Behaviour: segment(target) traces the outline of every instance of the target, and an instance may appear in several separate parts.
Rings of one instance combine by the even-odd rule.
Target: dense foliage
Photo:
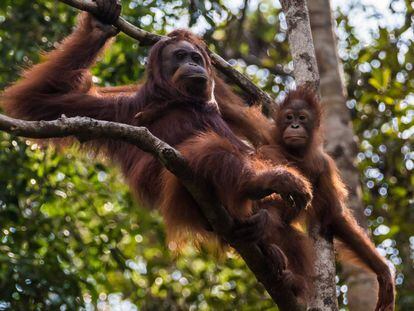
[[[263,290],[241,260],[232,254],[219,260],[205,252],[188,249],[184,255],[176,257],[166,247],[163,227],[158,212],[144,210],[135,204],[116,168],[97,155],[80,153],[75,147],[63,152],[0,132],[0,310],[70,310],[79,308],[104,310],[108,306],[148,310],[267,310],[271,304]],[[349,96],[348,106],[353,116],[355,131],[359,138],[360,150],[358,160],[363,186],[366,211],[375,240],[397,269],[398,303],[400,311],[414,308],[414,273],[413,269],[414,243],[414,149],[414,120],[413,73],[414,57],[412,25],[413,8],[410,1],[392,1],[389,13],[402,22],[392,27],[381,25],[373,28],[368,40],[361,40],[352,18],[355,12],[365,12],[375,21],[381,21],[381,15],[373,8],[356,5],[349,11],[338,12],[340,51],[346,73]],[[285,33],[286,27],[279,6],[272,1],[252,1],[246,10],[242,1],[177,1],[134,0],[124,2],[123,14],[133,23],[149,31],[164,33],[176,27],[192,26],[195,31],[202,33],[215,50],[245,72],[260,86],[277,96],[294,80],[282,71],[291,69]],[[17,79],[20,69],[39,61],[38,51],[51,49],[56,42],[69,33],[75,21],[76,11],[55,1],[2,0],[0,4],[0,89]],[[120,35],[113,46],[94,69],[96,83],[104,85],[130,84],[142,77],[147,51],[125,35]]]

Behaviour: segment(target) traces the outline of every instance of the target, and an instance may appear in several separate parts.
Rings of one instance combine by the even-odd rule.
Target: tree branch
[[[82,142],[95,139],[108,138],[119,140],[129,143],[149,153],[159,160],[167,169],[177,176],[199,205],[203,213],[217,234],[225,239],[229,237],[233,226],[233,220],[226,210],[219,202],[206,183],[202,180],[195,178],[185,158],[175,149],[150,133],[146,127],[137,127],[120,123],[97,120],[85,117],[66,118],[65,116],[53,121],[25,121],[12,118],[0,114],[0,130],[19,136],[31,138],[60,138],[70,136],[74,136]],[[235,245],[238,252],[258,279],[263,285],[274,301],[282,311],[290,311],[303,310],[303,307],[298,304],[292,291],[279,281],[278,277],[269,274],[268,262],[258,246],[254,244]]]
[[[288,28],[288,37],[290,49],[294,64],[294,75],[298,86],[307,86],[319,93],[319,85],[320,81],[312,36],[307,5],[306,0],[281,0],[282,8],[285,15]],[[335,279],[336,272],[335,265],[335,259],[333,245],[333,237],[326,235],[320,235],[320,226],[315,224],[310,230],[310,235],[314,242],[314,246],[316,250],[315,267],[316,276],[315,281],[315,291],[314,296],[309,306],[312,310],[333,311],[338,310]]]
[[[352,125],[350,110],[346,106],[347,96],[342,65],[337,52],[337,41],[335,33],[335,19],[332,12],[330,0],[312,0],[308,5],[312,32],[321,79],[320,87],[324,112],[325,148],[329,154],[333,155],[340,172],[349,192],[347,204],[351,209],[360,226],[367,231],[367,220],[364,214],[364,205],[362,199],[362,195],[360,175],[355,163],[358,150]],[[376,275],[350,262],[342,262],[341,272],[348,286],[347,298],[349,310],[375,310],[378,294],[378,284]]]
[[[266,111],[273,111],[274,107],[274,100],[265,92],[259,88],[249,79],[244,75],[235,69],[226,61],[223,58],[209,50],[209,53],[214,66],[234,83],[247,93],[254,103],[256,102],[262,105]],[[145,46],[150,46],[166,37],[148,32],[133,25],[120,16],[117,21],[113,25],[121,31],[133,38],[139,41],[140,45]],[[95,14],[98,14],[98,9],[96,4],[90,0],[58,0],[75,8]]]

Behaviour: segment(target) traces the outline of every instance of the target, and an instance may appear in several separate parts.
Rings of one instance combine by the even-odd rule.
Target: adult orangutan
[[[62,116],[86,116],[98,119],[137,125],[135,115],[147,107],[167,105],[174,108],[147,126],[153,134],[179,150],[187,159],[196,177],[205,179],[222,203],[237,221],[230,243],[245,243],[261,241],[270,215],[265,210],[253,215],[253,201],[276,192],[284,198],[294,198],[294,206],[287,205],[286,209],[303,209],[311,199],[311,189],[307,180],[294,170],[284,166],[271,165],[255,157],[254,151],[239,139],[222,119],[213,94],[215,82],[222,91],[221,99],[236,100],[235,96],[215,77],[205,45],[199,38],[184,30],[172,32],[167,38],[160,41],[152,47],[148,60],[146,82],[133,93],[129,87],[118,91],[93,89],[88,70],[105,44],[116,32],[110,24],[120,15],[120,5],[114,0],[96,0],[100,14],[95,17],[89,14],[82,14],[76,30],[55,50],[47,54],[46,61],[24,72],[22,80],[6,90],[4,96],[4,108],[10,115],[29,120],[51,120]],[[212,237],[209,227],[201,213],[197,204],[178,180],[161,166],[152,156],[129,144],[109,139],[103,139],[92,143],[121,166],[122,171],[140,202],[148,206],[159,206],[164,217],[169,235],[173,240],[190,237],[201,240]],[[284,260],[282,253],[275,248],[266,249],[263,245],[265,251],[273,255],[275,265],[283,268]]]

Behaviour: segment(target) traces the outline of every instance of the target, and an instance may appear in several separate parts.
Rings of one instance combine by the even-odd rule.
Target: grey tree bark
[[[327,150],[334,158],[349,191],[349,199],[348,203],[360,225],[366,229],[367,225],[363,212],[359,174],[355,164],[355,160],[357,152],[357,146],[353,130],[349,111],[346,106],[347,96],[343,76],[343,70],[337,52],[337,46],[330,0],[311,0],[308,5],[312,32],[320,74],[320,87],[325,114],[324,123]],[[346,262],[343,266],[343,272],[348,288],[348,298],[350,310],[361,311],[374,310],[377,298],[376,291],[371,290],[378,287],[375,275]]]
[[[297,86],[301,86],[305,85],[317,91],[319,90],[319,75],[312,36],[307,5],[306,0],[281,0],[282,7],[285,15],[288,28],[288,37],[290,49],[294,64],[294,74]],[[314,297],[310,302],[308,306],[311,310],[332,311],[338,310],[335,279],[336,272],[335,267],[335,257],[332,236],[321,236],[319,227],[315,226],[310,230],[310,234],[314,242],[316,250],[315,269],[316,275],[314,283],[315,287]]]

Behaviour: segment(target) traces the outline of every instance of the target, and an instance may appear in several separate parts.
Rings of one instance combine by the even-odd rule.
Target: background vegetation
[[[104,309],[111,305],[114,310],[266,310],[272,305],[243,262],[233,255],[219,261],[206,253],[188,249],[184,256],[174,257],[166,247],[163,227],[158,213],[142,209],[134,203],[116,168],[105,161],[88,154],[81,154],[74,148],[62,152],[0,132],[0,310],[43,310]],[[380,12],[374,7],[353,3],[337,13],[339,53],[344,63],[349,99],[347,104],[352,114],[360,150],[357,161],[360,169],[365,209],[374,238],[380,250],[395,266],[397,272],[398,310],[414,310],[414,149],[414,91],[413,5],[410,1],[391,1],[386,13]],[[287,73],[292,67],[289,59],[284,20],[276,1],[251,1],[245,9],[243,1],[179,1],[133,0],[123,2],[123,14],[133,23],[147,30],[163,34],[177,27],[191,27],[206,38],[211,47],[276,97],[283,96],[284,87],[293,85],[293,79],[281,72],[280,64]],[[39,61],[38,51],[52,49],[54,44],[68,34],[75,23],[76,11],[56,1],[2,0],[0,4],[0,90],[17,79],[21,69]],[[113,46],[94,69],[96,84],[107,85],[133,83],[142,77],[147,51],[125,35],[120,35]],[[362,34],[356,16],[364,16],[371,27]],[[338,278],[338,293],[346,309],[346,288]],[[383,13],[395,22],[387,23]]]

